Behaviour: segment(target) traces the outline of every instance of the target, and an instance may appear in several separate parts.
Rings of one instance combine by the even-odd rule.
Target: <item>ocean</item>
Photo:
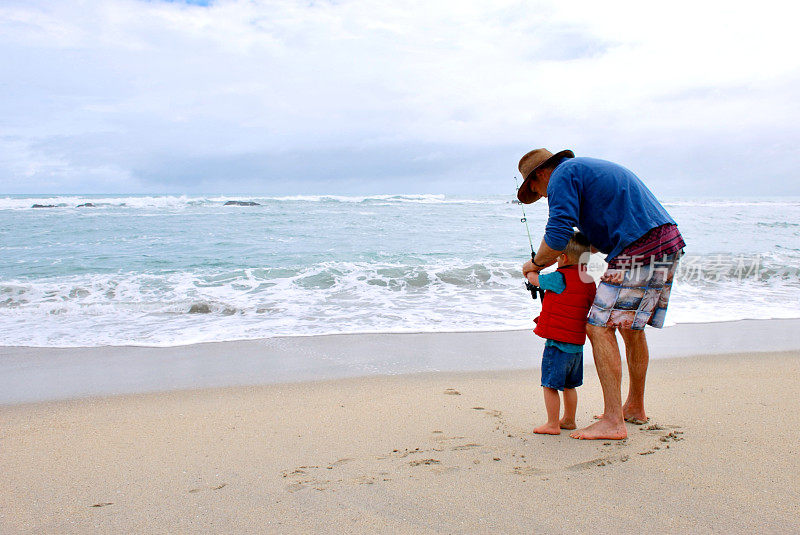
[[[307,196],[145,196],[78,195],[70,196],[0,196],[0,346],[70,347],[120,345],[171,346],[203,342],[336,333],[477,331],[529,329],[540,307],[525,290],[519,267],[531,255],[521,207],[508,196],[454,197],[439,195]],[[800,198],[766,199],[668,199],[663,203],[679,225],[688,246],[675,282],[667,323],[713,322],[753,318],[800,318]],[[525,207],[535,247],[541,239],[547,214],[545,202]],[[595,255],[591,267],[595,276],[603,271],[602,255]],[[250,206],[226,205],[230,200],[257,203]]]

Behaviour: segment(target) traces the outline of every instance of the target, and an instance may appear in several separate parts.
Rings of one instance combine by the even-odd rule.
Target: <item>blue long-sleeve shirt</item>
[[[674,221],[652,193],[636,175],[620,165],[604,160],[582,157],[564,159],[553,171],[547,187],[549,214],[544,239],[548,246],[555,250],[564,250],[576,227],[585,235],[593,246],[607,255],[606,261],[613,259],[626,247],[651,229]]]

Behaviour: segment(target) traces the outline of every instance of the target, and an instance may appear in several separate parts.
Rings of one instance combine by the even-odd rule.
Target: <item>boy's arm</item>
[[[526,275],[528,281],[544,290],[552,291],[559,294],[565,290],[566,286],[565,280],[563,274],[556,271],[545,274],[540,274],[536,272],[531,272]]]

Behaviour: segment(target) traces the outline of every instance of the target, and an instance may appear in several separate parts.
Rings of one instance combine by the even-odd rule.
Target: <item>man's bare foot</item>
[[[637,425],[641,425],[647,422],[649,419],[646,415],[643,406],[635,407],[627,404],[623,406],[623,414],[626,421]]]
[[[561,429],[569,430],[573,430],[577,428],[575,421],[573,419],[567,420],[566,418],[562,418],[559,423]]]
[[[570,434],[570,437],[577,439],[594,440],[600,439],[621,440],[627,438],[627,430],[623,422],[611,422],[608,418],[603,418],[585,428],[576,431]]]
[[[631,417],[627,417],[626,416],[625,421],[636,425],[642,425],[648,422],[649,418],[645,417],[644,419],[636,418],[638,417]]]
[[[555,425],[547,423],[534,429],[533,432],[539,434],[560,435],[560,429],[558,425]]]
[[[649,421],[649,417],[640,412],[631,414],[624,412],[624,417],[625,421],[637,425],[643,425]],[[605,415],[600,413],[599,415],[594,415],[592,419],[598,420],[602,420]]]

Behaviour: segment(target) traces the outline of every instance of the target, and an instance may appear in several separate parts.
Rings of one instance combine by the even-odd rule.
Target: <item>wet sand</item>
[[[142,347],[40,348],[0,346],[0,405],[82,397],[246,385],[323,380],[350,377],[444,371],[473,371],[526,369],[539,366],[543,347],[542,339],[525,330],[494,332],[379,334],[354,334],[287,337],[169,347]],[[651,359],[693,355],[800,350],[800,319],[774,320],[752,320],[698,324],[681,324],[662,329],[647,329]]]
[[[645,530],[650,533],[721,532],[800,532],[800,441],[796,438],[800,420],[800,350],[654,359],[648,381],[649,424],[628,426],[629,438],[624,441],[575,441],[566,435],[547,437],[530,433],[545,418],[536,368],[491,372],[444,372],[138,394],[0,406],[0,533],[615,533]],[[586,426],[602,404],[594,369],[587,365],[585,386],[579,389],[578,424]]]

